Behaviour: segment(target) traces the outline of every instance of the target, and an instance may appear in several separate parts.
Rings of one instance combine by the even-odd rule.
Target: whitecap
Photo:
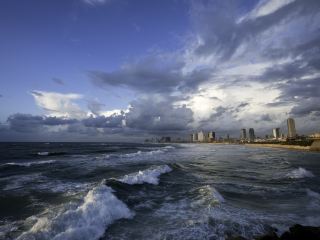
[[[158,149],[159,150],[147,151],[140,151],[140,150],[136,152],[132,153],[124,154],[120,156],[122,157],[129,158],[133,157],[144,156],[151,156],[151,155],[164,153],[165,151]]]
[[[305,169],[301,167],[297,168],[299,169],[295,169],[290,172],[287,175],[286,173],[286,177],[293,179],[298,179],[308,177],[314,177],[313,173],[312,172]]]
[[[130,185],[147,183],[151,184],[158,185],[159,181],[159,176],[162,174],[172,171],[172,169],[167,165],[163,165],[161,166],[150,168],[145,170],[130,174],[124,176],[123,178],[119,179],[119,181]]]
[[[59,212],[54,217],[38,217],[36,222],[29,231],[23,233],[17,238],[20,240],[34,239],[35,240],[40,239],[67,240],[78,239],[76,240],[98,239],[102,237],[107,227],[115,221],[124,218],[132,218],[134,214],[129,210],[125,203],[119,200],[113,193],[113,189],[102,184],[89,191],[83,200],[82,204],[75,206],[70,204],[64,210]]]
[[[2,164],[4,165],[19,166],[29,167],[33,165],[51,164],[56,162],[56,160],[49,160],[45,161],[40,161],[24,162],[21,163],[13,162]]]
[[[51,153],[47,152],[38,152],[37,155],[42,156],[47,156]]]

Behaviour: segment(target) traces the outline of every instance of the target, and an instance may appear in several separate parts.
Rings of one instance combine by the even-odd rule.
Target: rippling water
[[[250,238],[267,232],[274,228],[278,228],[280,233],[295,223],[320,226],[320,153],[290,151],[279,149],[255,148],[238,145],[184,144],[175,145],[88,143],[25,143],[9,144],[1,143],[0,148],[0,239],[164,239],[225,239],[226,236],[239,235]]]

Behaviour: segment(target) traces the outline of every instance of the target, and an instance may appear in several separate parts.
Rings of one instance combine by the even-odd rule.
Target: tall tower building
[[[293,118],[288,118],[287,120],[288,134],[288,138],[291,139],[295,139],[297,134],[296,133],[295,122]]]
[[[274,128],[273,131],[273,136],[275,139],[279,139],[280,137],[280,128]]]
[[[241,129],[241,137],[240,135],[241,140],[246,140],[247,138],[246,129],[244,128],[245,129]]]
[[[249,140],[250,142],[254,142],[255,138],[255,135],[254,130],[255,129],[251,128],[249,130]]]

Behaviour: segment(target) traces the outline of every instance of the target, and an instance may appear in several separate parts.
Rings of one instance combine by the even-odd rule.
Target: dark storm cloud
[[[177,132],[190,129],[190,125],[193,121],[193,114],[192,110],[184,106],[177,107],[173,106],[172,99],[168,98],[164,99],[157,99],[152,97],[148,97],[143,99],[138,99],[132,102],[130,110],[126,115],[126,121],[127,127],[140,130],[153,132],[157,133],[166,131],[169,132]]]
[[[93,117],[92,116],[82,121],[84,126],[86,127],[103,128],[121,128],[122,126],[122,122],[124,119],[125,118],[124,113],[120,115],[115,114],[108,117],[103,116]]]
[[[65,119],[54,117],[32,116],[34,115],[28,114],[24,114],[19,113],[12,115],[7,119],[10,129],[19,132],[29,132],[40,131],[42,130],[44,126],[53,126],[71,124],[72,124],[78,121],[74,119]]]
[[[240,22],[237,22],[240,13],[235,10],[240,9],[241,1],[209,1],[200,3],[196,1],[193,7],[192,12],[195,28],[204,42],[196,49],[196,53],[202,55],[208,55],[213,53],[221,57],[222,60],[226,60],[230,58],[241,44],[246,41],[254,38],[259,34],[271,28],[272,27],[280,24],[289,17],[295,17],[313,14],[318,12],[320,8],[320,2],[317,0],[297,0],[286,5],[272,13],[252,19],[248,18]]]
[[[52,78],[52,81],[57,84],[62,85],[64,85],[65,84],[63,80],[59,78]]]
[[[182,74],[181,71],[183,64],[174,58],[164,59],[158,56],[150,56],[136,63],[133,63],[113,72],[93,71],[89,71],[89,76],[92,82],[96,85],[103,88],[111,86],[116,87],[125,87],[146,93],[152,92],[153,93],[166,93],[178,90],[185,92],[195,90],[198,86],[200,84],[208,80],[211,74],[212,69],[199,69],[187,74]]]
[[[312,98],[301,101],[297,106],[293,107],[290,113],[292,116],[301,117],[307,116],[311,114],[315,115],[319,117],[320,115],[320,106],[319,101],[320,103],[320,97],[316,98]]]

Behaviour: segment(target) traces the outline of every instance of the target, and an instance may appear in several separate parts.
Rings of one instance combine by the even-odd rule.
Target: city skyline
[[[320,35],[317,24],[320,20],[320,2],[315,0],[191,1],[180,0],[174,1],[166,0],[162,1],[88,0],[46,1],[37,0],[23,1],[12,0],[0,2],[0,25],[2,32],[0,42],[0,82],[0,141],[139,141],[155,136],[186,136],[195,129],[214,130],[217,135],[239,136],[239,130],[253,128],[255,136],[273,134],[273,128],[287,129],[286,118],[294,118],[299,134],[307,135],[320,131],[320,84],[319,45]]]

